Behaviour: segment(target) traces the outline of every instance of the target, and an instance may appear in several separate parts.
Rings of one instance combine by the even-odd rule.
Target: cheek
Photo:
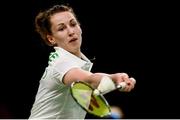
[[[80,35],[82,34],[82,29],[80,28],[79,27]]]
[[[82,34],[82,30],[79,25],[78,27],[76,27],[77,34],[80,35]]]
[[[80,30],[78,30],[78,33],[77,33],[80,38],[81,38],[82,34],[82,31]]]
[[[63,45],[67,45],[68,43],[69,42],[65,39],[61,39],[60,38],[59,43]]]
[[[58,34],[56,38],[56,41],[59,43],[63,43],[67,41],[66,38],[67,38],[66,35],[61,33],[62,34]]]

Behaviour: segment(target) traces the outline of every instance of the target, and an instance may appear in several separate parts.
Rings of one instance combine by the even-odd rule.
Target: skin
[[[53,44],[55,44],[58,46],[63,48],[76,56],[81,58],[81,49],[82,35],[81,37],[82,31],[79,24],[74,16],[71,12],[67,11],[65,12],[60,12],[55,14],[50,17],[51,27],[52,34],[51,35],[47,35],[48,40]],[[98,85],[102,77],[105,75],[109,76],[115,83],[115,84],[119,84],[121,82],[126,82],[127,85],[126,86],[124,90],[126,92],[127,92],[131,91],[134,87],[135,83],[135,79],[133,78],[129,78],[129,76],[125,73],[105,74],[107,73],[94,73],[78,68],[73,68],[67,72],[63,80],[64,84],[69,85],[76,80],[78,80],[86,82],[90,84],[91,84],[92,87],[97,88]]]
[[[57,13],[52,16],[51,17],[50,21],[52,25],[51,29],[52,33],[52,35],[48,35],[47,37],[49,41],[53,44],[57,44],[57,46],[61,47],[75,55],[79,57],[81,57],[80,55],[81,51],[80,50],[82,40],[81,33],[82,35],[82,31],[76,19],[73,15],[72,13],[68,12],[59,12],[61,13]]]

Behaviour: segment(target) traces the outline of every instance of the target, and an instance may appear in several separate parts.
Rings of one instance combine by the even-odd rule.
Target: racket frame
[[[107,117],[111,115],[111,109],[109,104],[105,98],[101,93],[98,95],[95,96],[99,96],[100,98],[104,103],[107,107],[109,111],[110,112],[106,115],[102,115],[100,116],[92,113],[88,111],[85,107],[81,105],[73,94],[73,90],[72,89],[75,84],[80,83],[85,85],[92,89],[92,94],[90,95],[95,95],[94,93],[94,91],[95,89],[90,85],[89,84],[82,81],[75,81],[77,82],[73,82],[70,87],[71,87],[70,91],[73,98],[76,102],[77,104],[78,102],[78,105],[88,113],[96,117],[100,117],[103,118]]]

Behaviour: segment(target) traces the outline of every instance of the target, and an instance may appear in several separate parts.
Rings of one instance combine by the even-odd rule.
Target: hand
[[[131,78],[125,73],[115,73],[117,74],[112,74],[111,77],[113,81],[114,81],[116,85],[118,85],[122,82],[125,82],[126,84],[125,88],[121,91],[125,92],[129,92],[135,87],[136,81],[135,79],[131,77]]]

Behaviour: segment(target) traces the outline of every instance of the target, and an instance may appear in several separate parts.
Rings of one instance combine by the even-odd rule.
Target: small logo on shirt
[[[58,53],[56,52],[52,52],[51,54],[50,52],[49,58],[49,62],[51,62],[55,59],[59,57]]]

